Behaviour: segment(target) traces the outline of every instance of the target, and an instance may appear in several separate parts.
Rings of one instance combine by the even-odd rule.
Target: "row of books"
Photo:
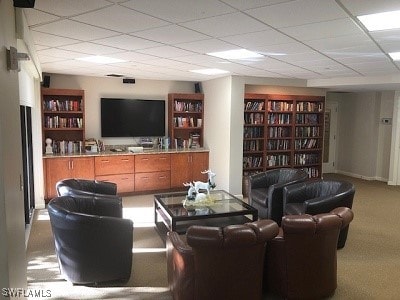
[[[302,153],[304,154],[295,154],[294,157],[294,163],[297,165],[317,164],[318,164],[320,160],[320,155],[318,154]]]
[[[271,111],[293,111],[293,104],[292,102],[280,101],[269,101],[268,104],[268,110]]]
[[[264,122],[264,114],[262,113],[245,113],[244,116],[244,123],[247,124],[257,125],[258,124],[263,124]]]
[[[291,137],[291,128],[289,127],[272,127],[268,128],[268,137],[271,138],[276,138]]]
[[[258,168],[262,167],[263,163],[263,160],[261,156],[247,156],[243,157],[243,168]]]
[[[174,145],[175,149],[184,148],[182,149],[193,148],[199,148],[201,147],[200,142],[200,135],[196,133],[191,133],[189,139],[185,139],[178,137],[174,139]]]
[[[179,101],[174,101],[174,110],[178,112],[202,112],[203,107],[201,102],[193,101],[195,102]]]
[[[264,101],[247,101],[245,105],[245,110],[250,111],[259,111],[264,110]]]
[[[314,139],[298,139],[296,140],[295,141],[295,148],[296,150],[309,149],[316,149],[320,148],[319,142],[318,141],[320,140]]]
[[[275,155],[267,155],[266,159],[267,163],[267,166],[271,167],[274,166],[286,166],[290,164],[290,156],[288,155],[282,154],[279,154]]]
[[[317,114],[296,114],[296,124],[304,124],[315,125],[319,124],[319,115]]]
[[[76,153],[80,153],[85,150],[81,148],[83,143],[82,141],[67,141],[61,140],[63,141],[53,141],[52,144],[52,149],[54,154],[60,154],[58,153],[64,154],[66,153],[71,154]]]
[[[244,141],[243,144],[243,151],[263,151],[263,142],[260,140],[252,140],[250,141]]]
[[[177,127],[182,127],[186,128],[193,127],[201,127],[202,125],[202,120],[201,118],[187,117],[183,117],[179,116],[181,117],[174,117],[174,126]]]
[[[286,139],[280,139],[276,140],[269,140],[267,144],[267,150],[289,150],[291,145],[290,140]]]
[[[81,102],[80,100],[66,100],[50,99],[52,100],[47,100],[43,102],[45,112],[46,111],[82,111]]]
[[[44,120],[44,127],[47,128],[82,128],[83,126],[83,120],[82,118],[72,117],[64,118],[66,117],[54,116],[46,116]]]
[[[268,114],[268,124],[273,125],[283,125],[283,124],[287,125],[291,123],[291,116],[290,114],[272,113],[273,114]]]
[[[321,102],[297,102],[296,107],[297,111],[304,112],[322,112],[323,110],[323,103]]]
[[[320,176],[320,172],[318,168],[312,167],[308,167],[310,168],[305,168],[302,170],[306,171],[310,179],[311,178],[316,178]]]
[[[244,131],[243,134],[244,138],[261,138],[264,136],[264,132],[263,127],[244,127]]]
[[[319,137],[320,135],[320,127],[312,126],[308,126],[306,127],[296,127],[295,130],[295,136],[298,137]]]

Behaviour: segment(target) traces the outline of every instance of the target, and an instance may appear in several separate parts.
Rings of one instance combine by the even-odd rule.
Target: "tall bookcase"
[[[243,176],[271,169],[285,167],[300,168],[306,170],[311,178],[321,177],[322,167],[323,134],[325,97],[319,96],[287,95],[253,94],[245,94],[244,103],[243,159]]]
[[[170,138],[171,148],[185,148],[189,147],[196,148],[204,146],[204,94],[198,93],[193,94],[177,93],[168,94],[168,134]]]
[[[62,152],[69,153],[76,153],[80,151],[80,147],[84,146],[85,136],[84,90],[60,89],[41,88],[42,110],[43,152],[45,154],[46,143],[46,139],[49,138],[52,140],[52,145],[53,153],[58,153]]]

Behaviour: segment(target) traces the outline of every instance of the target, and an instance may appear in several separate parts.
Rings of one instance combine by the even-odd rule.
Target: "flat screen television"
[[[101,98],[101,137],[161,137],[165,135],[165,100],[150,100],[132,99],[110,98]]]

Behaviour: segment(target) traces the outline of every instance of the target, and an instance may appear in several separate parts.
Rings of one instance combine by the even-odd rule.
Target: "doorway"
[[[336,160],[337,138],[337,127],[338,103],[331,101],[326,103],[325,115],[324,122],[325,122],[324,127],[324,143],[323,162],[322,167],[323,173],[336,173],[336,166],[335,162]]]
[[[22,147],[23,174],[23,186],[25,218],[25,224],[29,224],[35,207],[34,185],[33,172],[33,158],[32,135],[32,116],[31,107],[22,105],[20,107],[21,137]]]

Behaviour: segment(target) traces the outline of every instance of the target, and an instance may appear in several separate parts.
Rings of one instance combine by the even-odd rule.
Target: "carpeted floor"
[[[400,288],[397,284],[397,280],[400,276],[400,220],[399,216],[400,208],[400,187],[391,187],[382,182],[372,181],[367,181],[339,175],[329,174],[324,178],[338,178],[348,180],[354,183],[356,188],[356,194],[353,207],[355,218],[351,224],[349,234],[345,248],[338,251],[338,287],[332,299],[399,299]],[[167,288],[167,281],[165,251],[164,245],[154,228],[153,203],[153,195],[124,197],[124,217],[133,219],[135,226],[134,231],[133,262],[131,279],[125,286],[101,288],[78,286],[74,286],[62,278],[58,268],[48,216],[46,210],[36,210],[28,244],[27,256],[28,288],[33,289],[41,289],[48,290],[51,295],[48,299],[172,299]],[[263,299],[278,299],[270,295],[265,295]]]

